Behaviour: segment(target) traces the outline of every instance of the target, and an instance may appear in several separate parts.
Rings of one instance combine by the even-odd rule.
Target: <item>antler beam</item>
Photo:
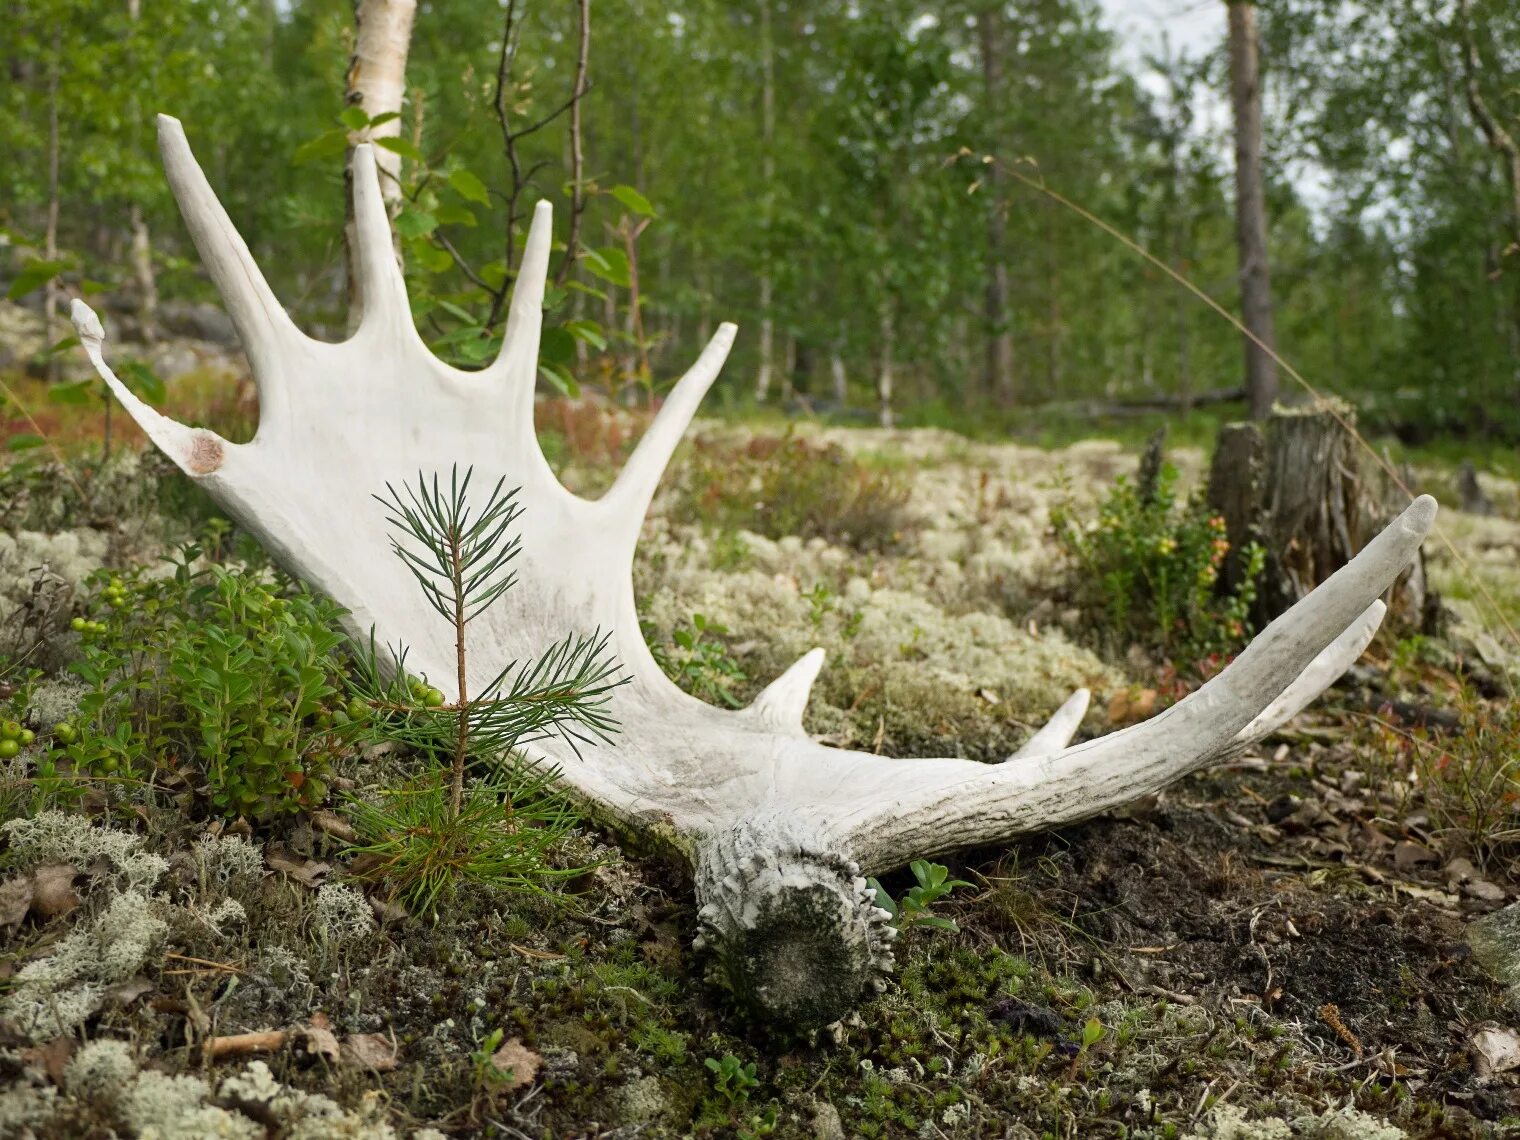
[[[282,309],[203,175],[176,120],[160,118],[160,143],[171,187],[250,358],[260,395],[260,425],[252,442],[238,445],[162,417],[121,386],[103,358],[103,329],[89,308],[75,301],[74,320],[93,365],[148,436],[293,572],[350,609],[353,627],[411,647],[410,663],[448,692],[454,652],[446,630],[418,603],[370,498],[375,489],[425,471],[472,465],[488,484],[503,477],[524,506],[519,588],[480,617],[470,683],[487,681],[508,661],[528,659],[567,628],[613,630],[612,646],[632,680],[611,698],[622,731],[613,743],[572,750],[547,739],[529,750],[600,814],[676,845],[693,867],[702,943],[715,953],[739,1002],[798,1027],[826,1024],[848,1012],[890,970],[892,930],[862,878],[923,857],[1010,838],[1102,812],[1246,747],[1316,698],[1363,650],[1384,616],[1379,597],[1412,560],[1435,515],[1433,499],[1419,498],[1352,562],[1265,630],[1219,677],[1149,722],[1070,748],[1089,697],[1081,690],[1005,764],[988,766],[957,759],[896,760],[822,746],[804,733],[802,717],[823,651],[809,652],[743,711],[716,710],[680,691],[659,670],[640,634],[630,574],[640,525],[669,459],[730,349],[735,329],[725,324],[672,392],[609,493],[592,502],[559,486],[535,441],[533,403],[551,227],[547,202],[535,211],[499,357],[480,373],[454,370],[429,353],[412,324],[370,150],[360,146],[354,158],[354,207],[363,311],[352,338],[336,345],[305,337]]]

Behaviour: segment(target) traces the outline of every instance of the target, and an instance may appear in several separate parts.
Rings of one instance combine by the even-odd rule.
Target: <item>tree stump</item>
[[[1222,572],[1226,587],[1239,587],[1246,548],[1251,541],[1262,545],[1266,556],[1254,615],[1261,624],[1281,614],[1347,562],[1403,507],[1405,498],[1375,464],[1353,432],[1355,410],[1340,401],[1326,400],[1299,407],[1277,407],[1264,423],[1241,423],[1222,426],[1210,468],[1207,501],[1225,520],[1231,551]],[[1394,587],[1388,599],[1392,617],[1414,628],[1427,629],[1435,606],[1426,588],[1422,556]]]

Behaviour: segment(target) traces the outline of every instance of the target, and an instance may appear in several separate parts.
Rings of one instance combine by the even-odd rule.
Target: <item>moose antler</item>
[[[435,359],[413,326],[370,148],[356,148],[353,188],[362,317],[352,338],[334,345],[307,338],[283,311],[197,165],[178,121],[160,117],[160,144],[170,184],[250,359],[259,392],[260,420],[254,440],[243,445],[173,422],[142,403],[118,381],[102,358],[103,331],[93,312],[76,300],[74,321],[93,365],[148,436],[293,572],[350,609],[353,626],[410,646],[412,666],[447,692],[454,659],[448,631],[419,603],[370,494],[423,472],[474,466],[484,481],[522,488],[520,586],[479,618],[469,680],[476,686],[573,629],[603,628],[632,682],[614,691],[611,709],[622,729],[613,742],[571,748],[547,739],[529,749],[604,819],[671,842],[693,865],[700,932],[741,1003],[796,1027],[824,1025],[847,1013],[891,969],[893,931],[862,877],[903,863],[1078,820],[1145,794],[1259,739],[1316,697],[1359,656],[1383,618],[1380,596],[1410,562],[1434,518],[1435,501],[1422,496],[1345,567],[1269,627],[1219,676],[1146,723],[1070,748],[1088,698],[1080,692],[1009,763],[986,765],[960,759],[897,760],[826,747],[805,735],[802,717],[823,653],[810,651],[742,711],[719,710],[685,694],[663,675],[641,636],[631,579],[635,543],[664,468],[728,353],[736,329],[725,323],[671,393],[609,492],[591,502],[560,486],[537,445],[533,424],[534,392],[551,227],[548,203],[536,207],[499,357],[481,372],[461,372]]]

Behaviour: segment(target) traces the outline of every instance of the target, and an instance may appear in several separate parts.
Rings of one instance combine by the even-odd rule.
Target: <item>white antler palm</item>
[[[237,445],[162,417],[119,383],[102,358],[102,327],[87,306],[75,302],[75,323],[94,365],[150,438],[292,571],[350,609],[355,627],[410,646],[409,664],[447,690],[453,657],[452,632],[421,603],[370,495],[422,472],[474,467],[481,482],[522,488],[520,585],[477,621],[469,669],[477,685],[571,631],[612,630],[611,646],[633,682],[614,691],[611,710],[622,728],[611,744],[582,745],[579,754],[549,739],[534,748],[593,809],[620,825],[670,839],[694,865],[702,940],[718,954],[737,997],[795,1024],[824,1024],[844,1014],[891,965],[890,930],[861,878],[911,861],[1080,819],[1149,792],[1259,739],[1311,701],[1358,657],[1383,618],[1380,596],[1412,560],[1435,515],[1434,500],[1421,497],[1349,564],[1267,629],[1218,677],[1150,722],[1071,748],[1087,697],[1077,693],[1011,762],[992,766],[956,759],[894,760],[822,746],[806,736],[801,719],[823,652],[809,652],[744,711],[714,709],[679,690],[658,668],[641,636],[630,579],[635,543],[663,470],[732,345],[735,327],[724,324],[669,397],[610,491],[591,502],[560,486],[537,445],[533,423],[534,393],[551,225],[546,202],[535,211],[499,357],[482,372],[462,372],[437,361],[414,330],[369,147],[354,152],[354,207],[363,314],[353,337],[337,345],[304,336],[282,309],[196,164],[177,120],[160,118],[160,145],[173,192],[246,349],[259,390],[260,424],[252,442]]]

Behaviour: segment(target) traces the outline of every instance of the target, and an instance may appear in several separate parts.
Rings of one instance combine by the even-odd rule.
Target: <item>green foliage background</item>
[[[755,373],[762,270],[772,267],[779,370],[798,393],[826,396],[835,354],[846,368],[852,401],[866,406],[890,326],[900,409],[906,418],[997,426],[1004,405],[1206,392],[1239,383],[1241,348],[1235,332],[1090,225],[979,161],[990,154],[1066,194],[1128,233],[1231,307],[1237,294],[1227,117],[1227,79],[1222,55],[1129,61],[1092,0],[873,0],[869,5],[831,0],[601,0],[593,6],[585,139],[591,198],[575,270],[555,296],[549,381],[624,380],[643,370],[631,338],[618,221],[654,213],[638,252],[645,343],[654,376],[676,374],[721,318],[745,328],[720,392],[743,399]],[[1281,0],[1262,5],[1272,248],[1280,348],[1309,375],[1412,437],[1443,430],[1520,435],[1520,256],[1504,159],[1488,147],[1464,99],[1466,28],[1457,5]],[[33,262],[46,208],[50,75],[59,81],[64,271],[75,287],[124,281],[130,203],[146,209],[166,295],[209,296],[153,157],[153,111],[183,118],[209,176],[285,300],[310,328],[342,334],[342,161],[312,143],[338,130],[354,13],[340,0],[144,0],[139,13],[77,0],[15,0],[9,7],[0,106],[0,219],[13,241],[0,255],[0,282],[13,284]],[[467,362],[493,347],[479,320],[490,299],[443,251],[445,238],[488,284],[511,278],[502,233],[506,165],[492,99],[503,12],[496,0],[421,3],[408,68],[403,179],[415,202],[400,222],[421,324],[432,342]],[[547,115],[569,97],[575,60],[575,4],[519,4],[520,44],[511,101],[516,126]],[[1473,0],[1478,88],[1516,134],[1520,9],[1502,0]],[[995,256],[987,243],[989,211],[1004,212],[1014,374],[1011,394],[983,379],[989,328],[983,302]],[[566,236],[568,122],[563,117],[521,143],[533,197],[554,199]],[[776,109],[768,181],[762,124],[762,7],[770,12]],[[985,79],[978,18],[995,26],[1002,78]]]

